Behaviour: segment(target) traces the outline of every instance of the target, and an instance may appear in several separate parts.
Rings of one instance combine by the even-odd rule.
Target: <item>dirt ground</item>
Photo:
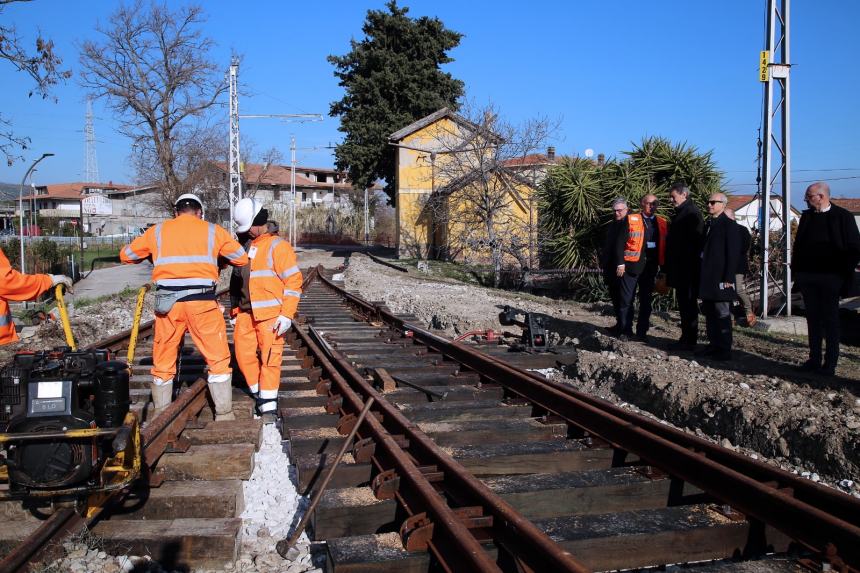
[[[345,278],[347,288],[368,299],[384,301],[394,312],[413,313],[428,327],[439,329],[452,336],[472,330],[499,329],[498,312],[505,305],[550,316],[551,343],[577,347],[579,360],[563,372],[556,371],[553,376],[581,390],[674,425],[776,465],[860,496],[860,348],[843,345],[837,378],[798,374],[791,368],[807,359],[806,337],[777,335],[736,327],[733,362],[720,363],[669,350],[669,345],[681,335],[674,316],[654,315],[648,343],[622,342],[606,334],[606,328],[614,323],[609,305],[588,305],[483,288],[412,271],[407,275],[377,264],[358,253],[350,256]]]

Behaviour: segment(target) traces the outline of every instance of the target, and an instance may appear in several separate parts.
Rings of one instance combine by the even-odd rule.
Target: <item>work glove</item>
[[[292,323],[291,319],[288,318],[282,315],[277,317],[272,330],[276,332],[277,336],[283,336],[289,329]]]
[[[67,276],[63,275],[50,275],[53,288],[59,284],[65,285],[65,290],[68,292],[73,292],[73,282],[71,278]]]

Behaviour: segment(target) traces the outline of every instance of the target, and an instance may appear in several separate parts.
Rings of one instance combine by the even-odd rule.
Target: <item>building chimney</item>
[[[550,162],[555,160],[555,147],[550,145],[547,149],[547,158]]]
[[[599,153],[597,157],[597,164],[599,167],[603,167],[605,163],[605,156],[603,153]]]

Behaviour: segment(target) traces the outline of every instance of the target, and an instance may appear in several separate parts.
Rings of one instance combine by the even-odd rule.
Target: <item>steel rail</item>
[[[61,508],[53,514],[0,561],[0,573],[14,573],[27,571],[32,563],[51,559],[58,555],[61,540],[98,520],[107,505],[120,501],[127,492],[123,489],[110,494],[107,499],[97,510],[87,517],[71,508]],[[189,420],[197,415],[206,403],[206,380],[200,379],[184,391],[157,417],[145,428],[141,431],[141,445],[145,464],[149,467],[155,463],[172,443],[176,441]]]
[[[437,336],[415,325],[407,323],[382,306],[371,304],[339,288],[319,273],[322,282],[370,314],[403,331],[410,330],[413,338],[528,399],[590,433],[640,457],[711,494],[750,516],[769,524],[810,548],[838,562],[842,558],[853,568],[860,568],[860,501],[848,496],[714,445],[702,439],[692,437],[558,383],[552,382],[462,345]]]
[[[433,534],[428,548],[442,564],[456,556],[463,560],[457,564],[456,571],[492,572],[499,573],[499,568],[458,517],[446,504],[426,478],[402,450],[392,435],[383,426],[376,416],[368,416],[359,431],[362,437],[372,437],[376,445],[375,457],[384,455],[397,472],[403,485],[400,491],[409,497],[408,509],[413,516],[420,511],[427,511],[434,524]],[[295,332],[310,354],[314,356],[336,389],[330,390],[342,397],[342,409],[345,414],[357,415],[363,408],[364,400],[351,386],[321,347],[302,329],[296,327]],[[377,398],[376,407],[381,406]]]
[[[403,273],[408,273],[408,269],[406,267],[387,261],[368,252],[367,251],[366,255],[372,260],[377,263],[388,267]]]

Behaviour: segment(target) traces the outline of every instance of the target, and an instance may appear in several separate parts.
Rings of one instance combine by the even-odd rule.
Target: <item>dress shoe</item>
[[[670,344],[670,350],[677,351],[690,352],[696,350],[696,344],[682,341],[678,341]]]
[[[715,346],[709,345],[704,348],[694,352],[695,356],[706,357],[711,356],[717,354],[718,350]]]
[[[795,367],[796,370],[802,372],[815,372],[821,369],[821,363],[810,359],[803,363],[802,365]]]
[[[836,367],[825,364],[817,370],[817,373],[826,376],[835,376]]]
[[[717,350],[708,357],[712,360],[723,362],[731,361],[732,358],[732,354],[730,350]]]
[[[629,341],[629,336],[626,334],[621,334],[618,336],[618,340],[626,342]]]

